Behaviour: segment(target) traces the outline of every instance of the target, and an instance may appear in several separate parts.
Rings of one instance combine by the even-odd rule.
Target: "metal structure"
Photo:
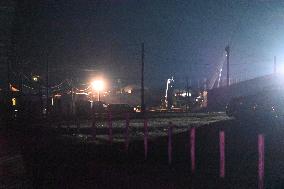
[[[172,107],[173,101],[172,103],[174,85],[173,86],[174,82],[174,79],[172,78],[174,77],[170,78],[167,80],[165,96],[165,104],[167,109],[171,109]]]
[[[226,61],[227,61],[227,85],[228,87],[230,83],[229,80],[229,63],[230,49],[229,44],[225,49],[225,50],[224,54],[223,54],[221,59],[218,64],[217,63],[216,69],[212,76],[209,80],[208,85],[208,90],[213,89],[216,84],[217,88],[221,86],[220,85],[222,75],[223,67]]]

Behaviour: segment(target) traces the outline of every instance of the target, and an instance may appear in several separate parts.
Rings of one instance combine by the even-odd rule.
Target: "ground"
[[[283,184],[284,156],[284,129],[280,125],[264,124],[258,120],[241,122],[227,117],[223,114],[205,115],[179,118],[172,118],[150,120],[149,128],[150,132],[149,147],[148,158],[144,160],[144,148],[141,121],[130,120],[131,134],[135,134],[130,141],[128,150],[126,152],[123,137],[125,121],[113,122],[114,134],[114,142],[110,144],[107,137],[108,127],[98,127],[98,143],[91,138],[91,127],[80,128],[81,134],[75,129],[58,128],[53,130],[45,130],[32,128],[23,132],[22,128],[8,137],[16,136],[12,142],[17,141],[18,146],[12,148],[19,150],[12,153],[21,155],[24,166],[24,174],[25,182],[22,186],[28,188],[257,188],[258,182],[258,135],[263,134],[265,138],[265,188],[282,188]],[[224,179],[219,178],[219,131],[225,131],[226,174]],[[191,167],[189,133],[188,129],[196,126],[196,171],[192,174]],[[173,140],[172,164],[168,165],[168,139],[166,135],[169,121],[176,125]],[[155,122],[163,123],[155,128]]]

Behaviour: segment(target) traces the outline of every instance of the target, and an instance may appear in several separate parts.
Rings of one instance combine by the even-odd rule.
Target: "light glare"
[[[94,80],[91,84],[91,85],[93,89],[93,90],[98,91],[102,91],[104,88],[104,82],[101,80]]]

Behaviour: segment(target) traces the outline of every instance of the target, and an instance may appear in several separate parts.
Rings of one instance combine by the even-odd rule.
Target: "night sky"
[[[91,70],[97,70],[106,77],[114,79],[119,78],[125,79],[130,83],[139,83],[140,76],[141,42],[145,43],[146,86],[164,87],[166,79],[173,75],[182,82],[186,76],[193,79],[210,78],[224,55],[224,49],[227,44],[231,44],[231,66],[232,78],[255,77],[273,72],[273,56],[277,56],[278,65],[284,61],[283,53],[284,49],[284,2],[269,0],[239,1],[217,0],[212,1],[204,0],[104,0],[46,0],[44,1],[20,1],[16,31],[17,35],[16,42],[21,64],[25,73],[34,72],[43,73],[47,59],[50,64],[51,75],[55,83],[66,77],[82,77],[89,74]]]

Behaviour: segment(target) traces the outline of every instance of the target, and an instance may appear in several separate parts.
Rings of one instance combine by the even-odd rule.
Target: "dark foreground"
[[[167,137],[163,137],[149,141],[149,149],[148,160],[144,161],[143,141],[131,141],[128,152],[124,151],[124,143],[115,143],[111,145],[107,143],[96,145],[92,142],[81,140],[75,137],[63,137],[54,130],[20,127],[2,130],[1,141],[2,157],[15,157],[10,166],[18,167],[13,172],[5,163],[1,163],[1,188],[11,186],[11,188],[106,188],[231,188],[258,188],[258,134],[264,134],[265,138],[265,188],[284,188],[284,124],[273,124],[268,121],[258,120],[242,122],[231,120],[203,126],[196,129],[196,171],[192,175],[191,170],[189,148],[189,132],[182,133],[174,136],[173,153],[173,161],[171,166],[168,165],[167,152]],[[224,179],[219,179],[219,133],[222,129],[225,133],[226,145],[226,174]]]

